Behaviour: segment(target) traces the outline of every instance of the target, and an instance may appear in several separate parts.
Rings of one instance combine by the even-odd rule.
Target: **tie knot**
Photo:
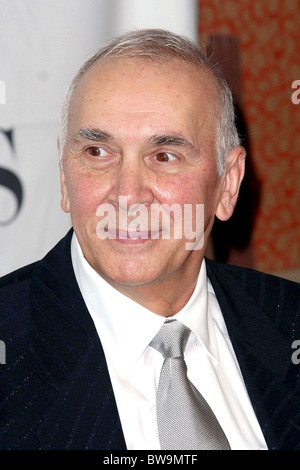
[[[176,320],[167,320],[163,325],[157,334],[151,342],[150,345],[151,346],[159,351],[163,356],[165,358],[182,357],[184,348],[189,335],[190,331],[186,326]]]

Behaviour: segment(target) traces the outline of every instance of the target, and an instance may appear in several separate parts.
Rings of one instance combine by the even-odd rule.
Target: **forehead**
[[[175,59],[162,62],[154,62],[149,60],[124,57],[120,57],[104,61],[102,60],[93,65],[80,80],[73,94],[70,107],[70,120],[73,125],[86,124],[101,127],[103,121],[115,120],[117,115],[119,120],[124,117],[123,125],[128,125],[128,120],[140,122],[159,119],[160,123],[171,120],[174,124],[186,121],[187,125],[198,121],[207,129],[212,126],[218,112],[219,102],[217,87],[211,72],[197,67],[182,60]]]

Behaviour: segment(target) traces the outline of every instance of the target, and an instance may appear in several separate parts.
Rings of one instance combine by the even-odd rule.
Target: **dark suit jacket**
[[[7,354],[6,365],[0,364],[0,449],[88,449],[121,450],[126,448],[113,392],[101,344],[76,282],[70,256],[71,232],[42,260],[2,278],[0,282],[0,340],[5,341]],[[242,268],[223,265],[207,260],[208,275],[220,304],[249,395],[269,449],[300,449],[300,417],[299,366],[292,363],[292,342],[300,338],[300,289],[298,284]]]

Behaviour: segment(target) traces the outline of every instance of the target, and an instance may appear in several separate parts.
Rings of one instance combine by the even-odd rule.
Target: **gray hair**
[[[218,174],[222,175],[227,157],[234,148],[240,145],[240,141],[235,123],[235,114],[232,93],[221,72],[207,55],[205,49],[198,46],[189,39],[161,29],[144,29],[129,32],[116,37],[103,45],[83,64],[69,86],[62,109],[59,137],[60,161],[62,157],[68,133],[69,113],[72,97],[77,85],[81,79],[96,62],[107,60],[122,56],[142,59],[162,63],[170,60],[179,59],[208,71],[216,83],[220,98],[219,108],[220,112],[217,119],[216,132],[216,147]]]

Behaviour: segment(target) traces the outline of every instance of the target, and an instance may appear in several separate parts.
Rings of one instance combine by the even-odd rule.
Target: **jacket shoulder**
[[[233,265],[225,264],[206,259],[208,277],[217,288],[221,284],[229,295],[233,296],[246,297],[258,306],[260,310],[264,311],[267,315],[277,326],[288,334],[290,334],[291,321],[299,332],[300,330],[300,284],[283,278],[251,269]]]
[[[3,293],[8,293],[10,289],[14,290],[26,285],[31,281],[32,274],[34,267],[37,263],[36,262],[29,265],[20,268],[10,273],[0,277],[0,294],[2,297]]]
[[[1,304],[0,314],[4,311],[5,307],[14,306],[14,302],[27,302],[26,294],[30,290],[33,283],[40,277],[47,278],[51,270],[61,272],[64,266],[72,264],[70,254],[66,255],[69,247],[72,235],[72,230],[70,230],[66,236],[61,240],[48,252],[44,258],[40,260],[18,269],[0,278],[0,306]]]
[[[278,281],[286,283],[299,289],[300,284],[296,282],[271,274],[270,274],[250,268],[245,267],[236,265],[228,264],[223,263],[206,258],[206,263],[212,271],[221,272],[226,272],[239,279],[243,278],[247,278],[255,280],[260,278],[269,280],[271,282],[278,282]]]
[[[25,335],[26,325],[28,325],[29,317],[28,313],[30,308],[30,294],[32,282],[32,274],[35,263],[22,268],[21,268],[0,278],[0,312],[1,340],[12,341],[12,336],[16,334],[16,331],[19,331],[19,336],[21,336],[20,332]]]
[[[275,286],[276,288],[280,286],[290,289],[296,292],[300,292],[300,284],[296,282],[273,275],[252,269],[234,265],[226,264],[207,259],[205,260],[208,267],[208,274],[214,274],[217,276],[225,276],[240,283],[241,287],[255,291],[256,290],[260,290],[267,285],[268,287]]]

